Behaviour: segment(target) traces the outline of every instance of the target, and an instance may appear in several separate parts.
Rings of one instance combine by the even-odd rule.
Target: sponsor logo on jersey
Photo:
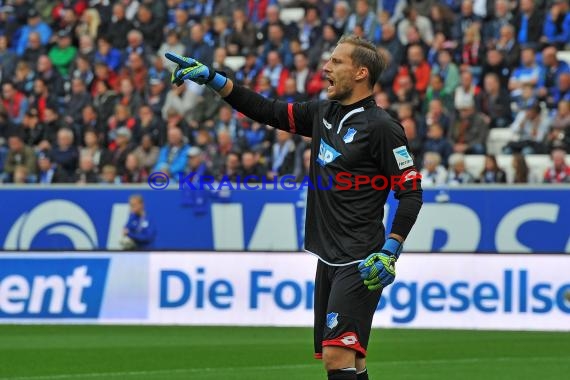
[[[321,138],[318,157],[317,162],[323,167],[332,162],[341,154],[334,149],[334,148],[329,145]]]
[[[326,324],[330,329],[334,329],[338,324],[338,313],[332,312],[330,313],[328,313],[327,316]]]
[[[348,346],[356,344],[358,341],[355,335],[349,335],[344,337],[340,340],[344,345]]]
[[[328,129],[331,129],[332,128],[332,124],[328,122],[324,117],[322,120],[323,121],[323,125]]]
[[[349,128],[346,134],[344,135],[343,140],[347,144],[353,141],[354,137],[357,132],[357,130],[353,128]]]
[[[421,174],[420,174],[416,171],[412,169],[409,169],[401,175],[401,182],[413,181],[415,182],[416,180],[421,179]]]
[[[413,166],[413,160],[411,156],[408,152],[406,146],[401,146],[394,149],[393,148],[393,153],[395,157],[399,169],[403,169],[408,167]]]

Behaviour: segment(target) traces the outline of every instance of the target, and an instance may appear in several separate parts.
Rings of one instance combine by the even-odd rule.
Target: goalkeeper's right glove
[[[164,54],[166,58],[177,64],[176,68],[172,73],[171,78],[171,82],[179,86],[186,80],[190,80],[201,85],[207,85],[215,91],[219,91],[227,84],[227,78],[209,67],[192,58],[181,56],[175,53],[168,52]]]

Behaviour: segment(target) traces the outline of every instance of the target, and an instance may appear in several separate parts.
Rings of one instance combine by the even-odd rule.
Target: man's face
[[[505,16],[506,15],[508,10],[506,6],[506,3],[502,1],[498,1],[495,5],[495,12],[496,16],[501,17]]]
[[[384,41],[388,41],[392,39],[394,37],[395,33],[395,28],[390,25],[386,24],[382,27],[382,40]]]
[[[415,46],[411,48],[410,48],[408,52],[408,59],[411,65],[419,65],[423,60],[423,54],[422,50],[419,46]]]
[[[125,14],[125,11],[122,5],[118,4],[115,4],[113,7],[112,14],[113,12],[113,16],[119,20],[123,19]]]
[[[232,170],[236,170],[239,166],[239,158],[238,156],[234,154],[230,154],[227,158],[227,168]]]
[[[41,20],[39,16],[34,16],[36,17],[32,17],[28,18],[28,25],[32,27],[37,26],[40,22]]]
[[[242,157],[242,164],[243,168],[248,169],[252,168],[255,164],[255,158],[253,154],[251,153],[244,153]]]
[[[446,51],[441,51],[438,56],[438,61],[441,67],[442,66],[446,66],[451,60],[450,54]]]
[[[565,163],[565,156],[564,152],[560,151],[554,151],[552,155],[553,164],[556,170],[561,170]]]
[[[276,7],[268,7],[266,15],[267,18],[270,23],[277,23],[279,20],[279,9]]]
[[[82,111],[82,117],[83,121],[88,122],[89,122],[96,119],[96,115],[91,107],[85,107]]]
[[[283,33],[281,29],[278,25],[272,25],[269,27],[268,36],[268,40],[275,44],[280,44],[282,40],[283,36]]]
[[[19,138],[15,137],[10,137],[8,141],[9,147],[10,150],[13,151],[17,152],[21,151],[23,147],[23,143]]]
[[[532,11],[534,7],[533,0],[521,0],[520,5],[521,10],[524,12],[530,12]]]
[[[232,117],[232,111],[230,108],[226,107],[222,107],[219,112],[219,119],[224,122],[228,122],[231,121]]]
[[[5,99],[11,99],[13,96],[15,91],[14,90],[11,84],[5,84],[2,89],[2,94]]]
[[[72,92],[75,94],[80,94],[84,92],[85,92],[84,84],[83,81],[82,81],[78,79],[74,79],[72,82]]]
[[[470,72],[466,71],[462,73],[461,78],[461,83],[463,87],[468,88],[471,86],[472,82],[472,76]]]
[[[365,1],[361,0],[356,3],[356,11],[358,15],[362,16],[367,14],[368,10],[368,3]]]
[[[71,138],[68,133],[63,133],[63,131],[60,131],[57,136],[57,142],[59,147],[63,149],[65,149],[70,146],[71,146],[72,142]]]
[[[39,48],[41,44],[41,40],[40,39],[39,34],[35,33],[30,33],[29,37],[28,38],[28,46],[33,49],[37,49]]]
[[[490,50],[487,55],[487,59],[490,65],[492,66],[496,66],[500,64],[501,62],[502,57],[500,52],[497,50]]]
[[[507,41],[511,39],[512,37],[512,30],[506,26],[503,26],[500,31],[500,38]]]
[[[181,143],[182,139],[182,135],[179,129],[177,128],[170,128],[168,132],[168,141],[170,145],[178,145]]]
[[[495,78],[491,76],[489,76],[484,79],[484,87],[487,92],[493,93],[497,90],[498,84]]]
[[[439,115],[442,113],[443,113],[443,107],[441,101],[436,100],[432,100],[430,103],[429,108],[432,114]]]
[[[135,198],[136,199],[132,199],[129,201],[131,212],[135,214],[139,214],[141,213],[143,209],[143,205],[141,201]]]
[[[472,1],[465,1],[462,3],[461,10],[462,15],[467,16],[471,16],[473,12],[473,4],[470,2]]]
[[[226,52],[225,48],[219,48],[215,50],[214,55],[214,61],[219,64],[224,64],[226,57]]]
[[[545,66],[554,66],[556,63],[556,48],[552,47],[549,47],[543,50],[543,62]]]
[[[202,41],[204,34],[201,25],[194,25],[191,30],[191,39],[195,42],[202,42]]]
[[[89,171],[93,170],[94,166],[94,164],[91,156],[83,156],[80,160],[80,166],[81,170],[85,171]]]
[[[433,89],[434,90],[438,91],[442,89],[443,87],[443,82],[440,76],[438,75],[434,75],[431,80],[431,85]]]
[[[192,168],[198,168],[201,163],[201,157],[198,153],[198,155],[194,155],[189,157],[189,166]]]
[[[267,57],[267,63],[269,67],[273,68],[279,65],[280,61],[279,54],[276,52],[273,51],[269,53]]]
[[[129,63],[130,67],[134,70],[137,70],[143,68],[144,64],[143,60],[142,60],[141,56],[135,53],[131,53],[131,54],[129,57]]]
[[[334,18],[337,19],[344,19],[346,16],[347,18],[347,11],[345,7],[342,4],[338,3],[335,5],[334,12]]]
[[[288,141],[289,140],[291,135],[287,132],[282,130],[278,130],[277,133],[276,137],[278,142],[282,144]]]
[[[458,161],[454,166],[454,171],[457,173],[463,173],[465,169],[465,165],[463,161]]]
[[[296,90],[296,82],[294,78],[288,78],[285,83],[285,93],[288,94],[295,94]]]
[[[49,159],[45,158],[40,158],[38,161],[38,165],[41,171],[48,171],[51,166],[51,162]]]
[[[521,56],[521,60],[524,66],[530,66],[534,65],[535,61],[534,52],[530,49],[526,49],[522,51]]]
[[[307,61],[305,57],[301,54],[297,54],[294,59],[294,61],[295,67],[297,71],[301,71],[305,69],[307,66]]]
[[[334,50],[329,60],[323,68],[327,79],[329,81],[329,85],[327,89],[327,95],[329,99],[341,101],[350,97],[352,93],[355,80],[354,79],[357,69],[354,65],[351,56],[354,46],[344,43],[338,45]]]

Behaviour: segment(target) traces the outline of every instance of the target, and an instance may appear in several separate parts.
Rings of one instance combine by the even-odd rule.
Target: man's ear
[[[364,80],[368,77],[369,73],[368,69],[364,66],[359,66],[356,71],[355,80],[358,81]]]

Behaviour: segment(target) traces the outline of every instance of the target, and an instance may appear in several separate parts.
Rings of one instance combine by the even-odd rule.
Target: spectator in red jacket
[[[562,149],[554,149],[551,153],[551,157],[553,165],[545,171],[544,176],[543,183],[570,183],[570,166],[566,164],[565,160],[566,156],[566,152]]]
[[[21,92],[16,89],[13,83],[6,81],[2,86],[2,104],[5,110],[7,111],[8,117],[12,123],[17,124],[21,123],[26,112],[28,108],[28,101],[25,95]]]
[[[399,77],[409,75],[412,77],[415,90],[423,97],[429,84],[431,72],[431,68],[425,58],[424,51],[420,45],[412,45],[408,50],[408,64],[401,66],[394,82],[394,88],[393,86],[394,93],[398,93],[399,89]]]

